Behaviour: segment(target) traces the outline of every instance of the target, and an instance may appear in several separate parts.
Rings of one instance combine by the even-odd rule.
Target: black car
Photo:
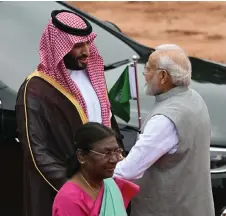
[[[110,89],[118,78],[126,66],[130,61],[134,54],[138,57],[138,75],[139,84],[142,120],[150,110],[154,99],[143,94],[143,87],[144,81],[141,73],[143,70],[144,65],[153,49],[140,44],[122,33],[116,25],[110,22],[105,21],[101,21],[85,13],[62,2],[0,2],[0,112],[0,154],[1,180],[0,189],[2,198],[0,203],[0,215],[9,216],[22,216],[22,175],[23,171],[22,162],[22,150],[16,132],[15,105],[17,92],[25,77],[33,71],[39,62],[38,50],[40,37],[47,22],[50,18],[51,11],[57,9],[69,9],[75,11],[89,20],[98,36],[96,42],[97,47],[104,59],[105,65],[105,74],[108,87]],[[226,206],[226,96],[226,65],[216,63],[192,57],[190,57],[193,71],[192,78],[192,88],[199,92],[207,103],[212,123],[211,164],[212,186],[216,211],[216,215],[219,216],[222,208]],[[131,100],[131,119],[128,124],[117,118],[120,125],[121,132],[124,136],[124,144],[128,152],[135,143],[137,135],[137,115],[136,102]]]

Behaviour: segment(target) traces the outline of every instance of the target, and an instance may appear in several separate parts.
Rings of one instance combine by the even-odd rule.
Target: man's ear
[[[161,74],[161,82],[159,83],[164,84],[165,84],[169,78],[169,73],[168,75],[167,71],[163,70]]]

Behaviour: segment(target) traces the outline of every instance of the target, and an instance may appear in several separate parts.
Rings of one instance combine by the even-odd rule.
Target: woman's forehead
[[[113,136],[109,137],[108,137],[101,140],[95,143],[94,142],[93,149],[114,149],[118,148],[118,144],[115,137]]]

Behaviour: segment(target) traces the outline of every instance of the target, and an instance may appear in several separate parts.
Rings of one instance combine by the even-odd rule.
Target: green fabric
[[[124,120],[125,122],[129,122],[130,118],[130,101],[129,101],[131,98],[130,88],[129,77],[129,67],[127,66],[119,78],[109,92],[109,99],[111,103],[111,106],[113,114]]]
[[[100,212],[100,216],[127,216],[126,210],[125,208],[123,199],[120,191],[117,185],[113,179],[111,178],[109,178],[104,180],[104,191],[101,209]]]

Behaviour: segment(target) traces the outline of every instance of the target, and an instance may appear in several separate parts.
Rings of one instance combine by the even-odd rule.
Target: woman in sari
[[[127,216],[126,209],[131,200],[139,190],[138,186],[126,180],[116,178],[112,178],[116,164],[123,158],[122,156],[123,150],[119,148],[113,130],[98,123],[89,122],[81,127],[77,132],[75,139],[75,152],[70,159],[68,170],[68,175],[69,179],[62,187],[59,191],[54,200],[52,216]]]

